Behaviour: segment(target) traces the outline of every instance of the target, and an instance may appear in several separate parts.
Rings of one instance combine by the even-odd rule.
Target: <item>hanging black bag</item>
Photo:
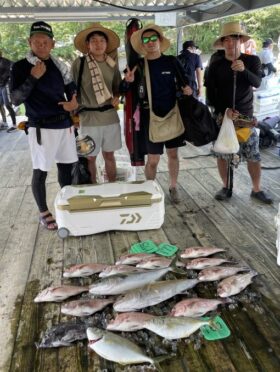
[[[196,146],[202,146],[207,144],[217,139],[218,134],[219,130],[215,120],[213,119],[209,110],[207,106],[192,96],[182,95],[178,100],[179,107],[181,116],[185,127],[185,137],[188,142],[190,142]]]
[[[72,180],[72,185],[92,184],[90,174],[88,168],[88,161],[86,157],[78,157],[78,161],[73,164],[71,172]]]
[[[192,96],[189,96],[181,94],[178,98],[178,103],[180,112],[185,128],[185,137],[188,142],[190,142],[196,146],[202,146],[207,144],[217,139],[218,134],[219,130],[216,121],[212,117],[210,112],[207,106]],[[177,83],[178,87],[182,87],[188,84],[186,80],[182,75],[177,65],[178,61],[174,60],[174,64],[176,71]]]

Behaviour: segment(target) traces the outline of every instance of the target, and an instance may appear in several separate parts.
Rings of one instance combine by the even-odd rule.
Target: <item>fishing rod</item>
[[[238,159],[235,154],[229,154],[227,157],[227,186],[226,186],[229,191],[230,196],[232,195],[233,185],[234,167],[237,167],[238,163]],[[236,97],[237,77],[237,71],[233,71],[233,92],[232,109],[235,110],[236,102]],[[237,39],[234,39],[234,61],[238,60],[237,59]],[[239,35],[237,35],[238,37],[239,39]]]

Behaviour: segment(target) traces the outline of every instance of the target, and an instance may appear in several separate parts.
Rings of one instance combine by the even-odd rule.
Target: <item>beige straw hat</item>
[[[169,48],[170,46],[170,41],[163,34],[163,33],[162,29],[158,26],[154,24],[149,24],[139,30],[134,32],[132,35],[130,40],[133,48],[136,52],[142,55],[145,55],[146,53],[145,49],[143,47],[142,40],[142,36],[145,31],[149,30],[153,30],[157,32],[160,36],[160,51],[163,52]]]
[[[86,41],[88,35],[93,32],[100,32],[104,33],[107,37],[108,39],[106,53],[109,53],[120,46],[120,40],[117,34],[113,31],[109,29],[104,27],[99,23],[93,23],[91,26],[79,32],[76,36],[74,40],[74,44],[76,48],[84,54],[88,53],[88,49]]]
[[[248,35],[246,33],[242,28],[240,24],[241,23],[234,21],[236,22],[231,22],[223,24],[221,30],[221,34],[218,39],[214,42],[213,46],[217,49],[221,49],[223,47],[221,38],[232,35],[237,35],[242,36],[243,42],[244,42],[248,41],[251,37]]]

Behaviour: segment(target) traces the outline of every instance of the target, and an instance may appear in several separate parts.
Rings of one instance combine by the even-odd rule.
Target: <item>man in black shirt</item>
[[[184,71],[181,65],[174,57],[161,54],[170,46],[169,40],[163,36],[161,28],[156,25],[150,24],[132,34],[131,41],[132,46],[136,52],[145,56],[147,60],[147,64],[149,71],[151,87],[151,103],[148,99],[147,90],[144,77],[145,73],[144,62],[141,58],[138,64],[131,71],[128,67],[125,76],[125,83],[134,86],[134,90],[138,95],[138,99],[140,110],[140,130],[144,131],[145,144],[148,156],[147,162],[145,168],[145,175],[147,180],[155,180],[159,160],[165,146],[168,159],[168,165],[170,181],[169,192],[172,203],[179,203],[180,199],[177,188],[177,181],[179,169],[178,148],[185,145],[184,134],[168,141],[155,143],[150,140],[149,135],[149,124],[150,120],[149,113],[149,106],[151,105],[154,114],[160,117],[166,116],[175,106],[177,90],[176,83],[176,68],[181,70],[181,74],[184,75]],[[182,90],[182,94],[192,95],[192,89],[186,85]]]
[[[28,138],[31,154],[33,168],[32,191],[40,213],[39,222],[49,230],[57,230],[57,224],[48,208],[46,200],[46,183],[47,173],[52,167],[53,163],[57,162],[58,174],[58,180],[61,187],[71,184],[71,176],[72,164],[78,160],[77,156],[73,125],[69,112],[77,108],[76,93],[76,87],[65,64],[51,56],[51,51],[54,47],[53,33],[51,26],[44,22],[40,21],[32,24],[30,32],[29,44],[31,49],[24,59],[17,62],[13,65],[11,76],[11,94],[12,102],[16,105],[24,103],[28,120]],[[65,102],[65,93],[69,101]]]
[[[237,119],[239,114],[245,115],[252,118],[253,114],[253,87],[259,87],[261,83],[261,78],[262,74],[260,61],[258,57],[253,55],[247,55],[240,52],[241,44],[250,38],[241,28],[239,22],[231,22],[223,25],[221,35],[214,44],[215,48],[225,50],[225,55],[221,57],[210,65],[207,76],[207,98],[210,106],[214,107],[214,115],[218,118],[223,116],[228,107],[228,117],[233,120]],[[252,133],[248,140],[244,143],[240,143],[240,156],[246,160],[248,169],[252,182],[252,188],[251,197],[268,204],[272,204],[272,199],[265,194],[260,188],[261,168],[259,148],[258,144],[259,140],[254,127]],[[224,200],[231,197],[232,192],[227,187],[227,160],[222,156],[218,156],[217,162],[219,172],[223,182],[223,188],[214,197],[219,200]],[[236,73],[236,83],[235,106],[233,109],[234,99],[233,95],[234,73]]]

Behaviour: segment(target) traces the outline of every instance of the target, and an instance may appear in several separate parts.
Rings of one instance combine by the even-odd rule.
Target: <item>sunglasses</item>
[[[159,39],[159,36],[157,35],[152,35],[148,37],[143,36],[145,37],[142,38],[142,43],[145,44],[149,43],[150,41],[155,42]]]

